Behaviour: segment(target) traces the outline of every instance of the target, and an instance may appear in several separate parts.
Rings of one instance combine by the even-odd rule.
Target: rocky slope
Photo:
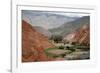
[[[73,32],[67,35],[62,39],[65,41],[70,42],[74,42],[82,44],[89,45],[90,43],[90,29],[89,25],[85,25],[83,26],[75,31],[76,32]]]
[[[52,34],[50,31],[40,26],[34,26],[34,30],[35,29],[39,32],[45,36],[49,38],[51,38]]]
[[[90,24],[90,16],[84,16],[82,17],[81,17],[75,20],[64,24],[57,28],[51,29],[50,28],[50,32],[52,32],[52,34],[56,35],[60,35],[64,36],[72,32],[73,32],[84,25],[85,24]]]
[[[42,34],[38,32],[33,28],[35,27],[33,27],[28,23],[26,21],[22,20],[22,62],[28,62],[41,61],[45,61],[52,60],[50,59],[45,55],[44,50],[44,49],[52,47],[54,47],[53,43],[52,45],[51,42],[50,43],[47,37],[46,37]]]

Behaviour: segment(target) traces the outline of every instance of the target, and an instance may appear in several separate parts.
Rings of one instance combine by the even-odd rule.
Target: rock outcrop
[[[54,45],[49,41],[47,37],[46,37],[42,34],[35,30],[34,27],[33,27],[28,23],[26,21],[22,20],[22,62],[27,62],[42,61],[49,61],[52,59],[49,59],[46,55],[44,51],[47,47],[48,48],[54,47]]]
[[[85,25],[83,26],[75,31],[76,32],[73,32],[67,35],[62,39],[65,41],[70,42],[74,42],[87,45],[90,45],[90,29],[89,25]]]

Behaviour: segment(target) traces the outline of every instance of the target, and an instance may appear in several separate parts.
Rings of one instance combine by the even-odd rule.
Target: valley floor
[[[90,52],[89,48],[88,48],[85,46],[75,46],[71,44],[57,43],[52,43],[57,47],[53,48],[49,48],[45,50],[46,54],[48,57],[52,57],[56,59],[56,58],[60,58],[64,60],[79,60],[90,59]],[[83,47],[83,48],[82,49],[82,47]]]

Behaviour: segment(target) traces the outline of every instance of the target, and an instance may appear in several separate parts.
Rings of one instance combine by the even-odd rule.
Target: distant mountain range
[[[26,21],[32,25],[33,26],[38,26],[42,27],[46,29],[59,28],[57,27],[64,25],[62,24],[67,23],[75,20],[79,18],[81,17],[75,16],[77,17],[73,17],[65,15],[59,14],[61,13],[57,14],[56,12],[52,12],[46,11],[48,12],[44,11],[35,11],[27,10],[23,10],[22,13],[22,19]]]
[[[45,36],[49,38],[52,36],[52,33],[48,30],[42,27],[38,26],[34,26],[34,29]]]
[[[50,29],[49,31],[54,35],[60,35],[64,36],[72,32],[73,32],[84,25],[89,25],[90,23],[90,16],[84,16],[82,17],[77,19],[73,21],[66,23],[65,23],[59,27],[58,28]]]

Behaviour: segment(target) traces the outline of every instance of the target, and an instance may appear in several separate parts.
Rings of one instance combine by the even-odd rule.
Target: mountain
[[[44,51],[47,47],[48,48],[54,47],[54,45],[49,41],[47,37],[46,37],[42,34],[35,30],[33,26],[32,26],[28,23],[26,21],[22,20],[22,62],[27,62],[42,61],[46,61],[50,60],[46,55]]]
[[[87,45],[90,45],[90,27],[87,25],[83,25],[82,27],[71,33],[67,35],[63,38],[64,41],[69,42],[74,42]]]
[[[26,21],[32,25],[33,26],[40,26],[47,29],[56,28],[64,24],[65,23],[67,23],[76,19],[80,17],[71,17],[67,15],[61,15],[65,13],[50,12],[48,11],[40,11],[26,10],[22,10],[22,19]]]
[[[51,29],[50,28],[50,32],[54,35],[62,35],[63,36],[70,33],[71,32],[73,32],[77,29],[81,27],[85,24],[89,25],[90,23],[90,16],[84,16],[75,20],[64,24],[57,28]]]
[[[46,29],[42,27],[38,26],[34,26],[35,31],[36,30],[45,36],[49,38],[52,36],[52,33]]]

